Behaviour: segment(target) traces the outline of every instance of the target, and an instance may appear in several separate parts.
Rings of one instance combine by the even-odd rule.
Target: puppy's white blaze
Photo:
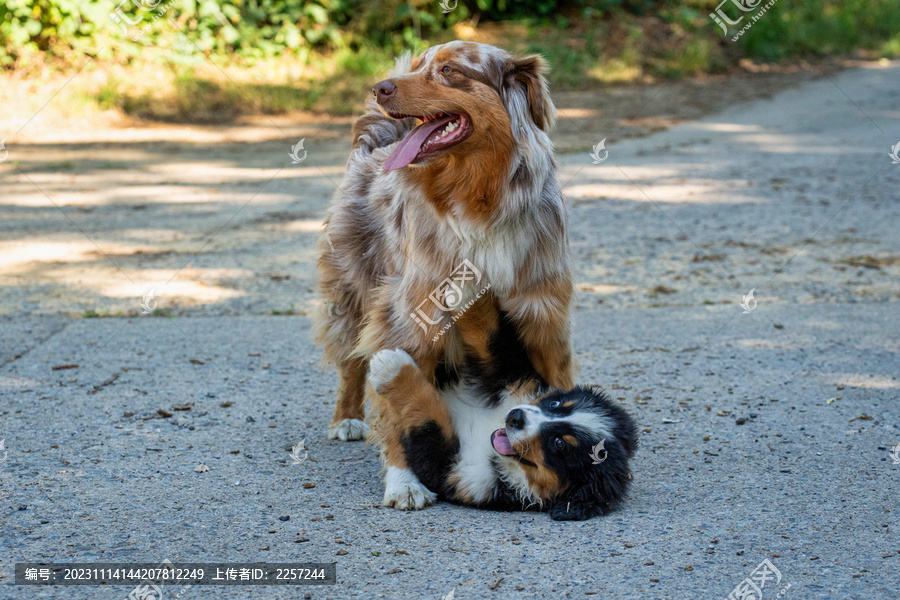
[[[537,436],[543,424],[551,422],[563,422],[589,432],[593,435],[606,439],[612,439],[612,421],[608,416],[592,411],[575,411],[568,415],[557,417],[553,415],[549,415],[536,406],[521,404],[510,409],[521,409],[526,415],[524,427],[520,430],[507,430],[510,441],[515,443],[523,439],[529,439]]]
[[[388,466],[385,478],[385,491],[383,501],[383,506],[391,506],[403,510],[420,509],[434,502],[436,495],[423,485],[411,470]]]
[[[458,488],[467,491],[477,503],[489,500],[494,496],[496,486],[496,473],[493,466],[493,458],[496,454],[491,445],[491,434],[502,423],[506,414],[515,400],[508,397],[495,408],[487,408],[480,404],[476,393],[464,384],[444,394],[444,399],[449,411],[454,430],[459,438],[460,454],[452,473],[459,481]]]
[[[560,419],[575,426],[586,430],[605,439],[612,439],[612,421],[608,416],[602,415],[592,411],[577,411],[567,417]]]

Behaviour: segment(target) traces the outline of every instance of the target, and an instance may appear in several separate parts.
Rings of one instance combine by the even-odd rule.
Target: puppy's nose
[[[397,87],[394,83],[389,80],[385,80],[376,84],[372,90],[377,102],[382,103],[390,98],[395,94]]]
[[[510,411],[506,417],[506,425],[508,429],[522,429],[525,425],[526,416],[523,410],[518,408]]]

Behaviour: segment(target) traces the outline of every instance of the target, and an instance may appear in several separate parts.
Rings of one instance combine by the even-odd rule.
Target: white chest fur
[[[482,402],[466,384],[461,385],[445,393],[443,397],[450,413],[452,423],[460,444],[460,455],[451,475],[451,479],[455,480],[461,495],[468,496],[475,502],[483,502],[491,499],[496,488],[498,476],[492,461],[495,452],[491,445],[491,433],[497,429],[503,427],[506,413],[522,400],[506,396],[496,407],[488,408],[484,407]]]

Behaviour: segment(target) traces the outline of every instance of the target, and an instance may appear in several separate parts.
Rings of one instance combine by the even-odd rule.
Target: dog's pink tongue
[[[411,163],[417,156],[422,145],[434,131],[450,122],[455,117],[450,116],[430,121],[418,126],[411,131],[399,142],[385,162],[383,168],[387,171],[399,169],[404,167]]]
[[[498,429],[492,434],[491,439],[492,446],[500,455],[511,456],[517,455],[514,449],[513,449],[504,429]]]

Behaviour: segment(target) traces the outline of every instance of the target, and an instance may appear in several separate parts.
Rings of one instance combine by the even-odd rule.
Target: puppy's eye
[[[452,72],[454,70],[449,66],[444,66],[442,69],[442,73],[443,73],[447,74]]]
[[[553,409],[557,408],[560,406],[561,402],[557,400],[553,401],[552,400],[548,408]]]
[[[556,438],[554,443],[557,450],[561,450],[565,448],[566,444],[561,438]]]

